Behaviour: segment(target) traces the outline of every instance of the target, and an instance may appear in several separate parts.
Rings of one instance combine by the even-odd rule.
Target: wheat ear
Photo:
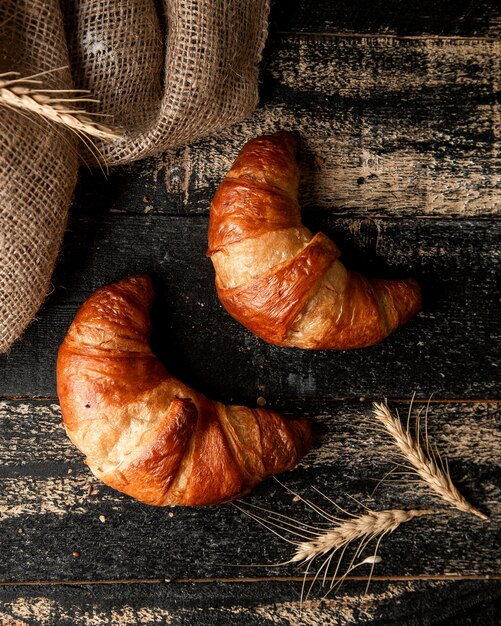
[[[90,118],[91,114],[82,109],[77,109],[70,105],[74,103],[98,102],[96,100],[82,97],[82,90],[68,90],[46,89],[39,88],[41,81],[31,78],[19,78],[19,74],[12,72],[0,75],[0,104],[12,109],[29,112],[68,128],[74,132],[108,141],[114,140],[121,135],[120,131],[108,127]]]
[[[307,541],[297,543],[296,554],[292,557],[291,562],[309,562],[318,557],[343,548],[354,541],[361,540],[367,543],[376,538],[394,532],[401,524],[409,521],[416,517],[432,514],[431,510],[397,510],[371,511],[365,514],[343,521],[334,527],[319,534]]]
[[[487,522],[488,517],[482,513],[467,501],[460,493],[453,483],[449,473],[447,464],[442,459],[437,451],[432,455],[426,452],[419,440],[419,435],[415,440],[411,434],[408,425],[405,430],[400,420],[389,408],[386,404],[374,403],[373,407],[375,416],[393,438],[396,445],[404,457],[412,466],[420,478],[427,483],[434,492],[449,503],[464,512],[470,513]]]
[[[259,506],[247,503],[247,509],[235,504],[235,507],[282,539],[295,546],[295,553],[288,561],[276,565],[285,565],[291,563],[306,564],[301,595],[301,603],[308,598],[315,582],[319,580],[325,585],[329,569],[335,556],[340,555],[328,590],[324,597],[341,585],[345,578],[356,568],[365,564],[372,564],[367,589],[371,579],[374,565],[380,562],[381,558],[377,556],[379,545],[384,536],[396,530],[400,525],[417,517],[435,513],[430,510],[394,510],[372,511],[367,508],[367,513],[357,516],[337,507],[348,515],[350,519],[343,519],[328,513],[310,501],[294,494],[300,500],[321,517],[327,520],[330,527],[325,529],[316,525],[311,525]],[[359,543],[345,573],[337,580],[337,575],[347,549],[354,541]],[[305,588],[308,572],[312,564],[318,557],[322,560],[305,596]],[[377,540],[374,553],[355,565],[356,560],[373,540]],[[265,517],[256,511],[266,513]]]

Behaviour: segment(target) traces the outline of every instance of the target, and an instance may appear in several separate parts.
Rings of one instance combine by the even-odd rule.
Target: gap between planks
[[[458,222],[464,221],[477,222],[501,221],[501,214],[475,216],[469,215],[460,216],[456,215],[440,215],[416,214],[411,217],[407,216],[394,216],[375,213],[364,219],[392,222],[415,220],[420,220]],[[160,216],[179,219],[190,219],[207,220],[209,217],[209,213],[193,213],[153,212],[148,215],[152,217]],[[138,211],[120,210],[111,208],[108,215],[119,215],[122,217],[144,217],[144,211]],[[356,211],[358,209],[349,208],[355,212],[353,219],[348,215],[340,215],[341,219],[357,221],[362,219]],[[333,208],[337,210],[343,210],[348,207],[340,205]],[[302,209],[306,211],[311,210],[312,206],[310,209]],[[324,212],[328,215],[328,210]]]
[[[315,32],[303,31],[299,32],[289,31],[277,31],[270,33],[270,41],[273,41],[277,38],[292,38],[305,41],[324,41],[332,39],[363,39],[386,40],[410,40],[425,41],[430,40],[435,42],[440,41],[448,42],[453,41],[473,43],[477,41],[480,42],[500,42],[501,39],[494,37],[470,36],[424,35],[397,35],[385,34],[343,33]]]
[[[406,404],[411,403],[416,404],[455,404],[459,403],[466,404],[496,404],[501,403],[501,398],[491,398],[487,399],[479,398],[398,398],[387,397],[383,399],[389,403]],[[370,396],[358,397],[354,396],[338,397],[323,396],[307,397],[296,397],[288,396],[286,401],[295,402],[299,401],[308,403],[321,401],[328,402],[360,402],[360,404],[366,403],[381,402],[381,397]],[[20,401],[27,402],[45,402],[47,401],[56,402],[60,401],[57,396],[39,396],[35,397],[27,396],[0,396],[0,402],[16,402]]]
[[[241,577],[227,578],[223,577],[205,578],[186,578],[164,579],[160,578],[148,579],[124,579],[110,580],[106,579],[86,580],[51,581],[0,581],[0,587],[15,586],[60,586],[67,585],[71,586],[90,585],[139,584],[206,584],[225,583],[229,584],[240,583],[281,582],[310,582],[317,580],[315,576],[272,576],[268,577]],[[397,582],[432,581],[492,581],[501,580],[501,575],[467,575],[451,574],[431,575],[397,576],[346,576],[326,577],[326,581],[337,581],[341,580],[350,581]]]
[[[431,404],[497,404],[501,403],[501,398],[492,398],[488,399],[474,398],[419,398],[415,397],[403,398],[383,397],[383,400],[389,403],[402,404]],[[298,397],[288,396],[280,401],[287,400],[287,402],[303,402],[307,403],[314,402],[350,402],[354,403],[358,402],[362,404],[382,401],[381,396],[359,396],[341,397],[320,396]]]

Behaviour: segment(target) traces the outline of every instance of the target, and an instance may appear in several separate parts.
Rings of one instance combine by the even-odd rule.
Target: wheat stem
[[[12,72],[0,75],[0,105],[35,114],[43,118],[64,126],[77,133],[109,141],[113,140],[120,136],[121,132],[95,121],[84,111],[70,107],[64,103],[79,102],[97,102],[96,100],[87,98],[65,98],[57,97],[57,91],[34,88],[30,85],[41,82],[28,79],[16,78],[10,79],[9,76],[18,75]],[[73,90],[63,90],[67,94],[71,94]],[[81,93],[81,90],[74,90],[75,94]],[[56,97],[50,95],[55,93]]]
[[[487,522],[488,517],[482,513],[467,501],[460,493],[452,481],[448,468],[436,450],[433,457],[425,451],[420,443],[418,432],[414,440],[409,427],[404,429],[399,418],[393,414],[386,404],[374,403],[373,407],[375,416],[393,438],[396,445],[400,451],[413,467],[418,476],[430,486],[434,493],[461,511],[470,513]],[[431,450],[427,440],[427,451]]]

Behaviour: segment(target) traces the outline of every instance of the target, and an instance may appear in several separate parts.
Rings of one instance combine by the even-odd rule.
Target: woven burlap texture
[[[68,39],[73,76],[76,87],[88,89],[100,100],[99,111],[110,115],[114,125],[125,130],[123,137],[111,143],[96,142],[105,164],[117,164],[152,155],[171,147],[185,144],[242,119],[252,112],[257,103],[258,65],[267,34],[268,0],[165,0],[161,5],[153,0],[65,0]]]
[[[0,112],[0,351],[5,351],[24,330],[38,310],[50,288],[50,279],[57,257],[77,176],[78,158],[76,143],[71,134],[63,128],[55,127],[41,120],[1,107]],[[0,0],[0,73],[17,70],[23,77],[69,65],[62,16],[57,0]],[[71,88],[71,73],[67,69],[40,76],[45,88]]]
[[[82,142],[79,147],[83,163],[102,166],[125,163],[189,143],[244,118],[252,112],[258,101],[258,68],[267,33],[269,0],[67,0],[0,0],[0,72],[17,71],[23,76],[70,66],[72,71],[63,70],[42,76],[44,88],[86,88],[101,102],[88,110],[109,115],[102,120],[124,133],[111,143],[93,139],[95,146],[91,151]],[[0,107],[0,352],[5,350],[21,335],[46,297],[63,235],[77,171],[75,140],[67,130]]]

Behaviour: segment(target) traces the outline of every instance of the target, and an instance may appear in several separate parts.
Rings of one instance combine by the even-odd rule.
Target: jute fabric
[[[267,33],[269,0],[61,0],[3,0],[0,4],[0,72],[18,71],[23,78],[47,71],[40,78],[43,89],[84,88],[100,102],[86,105],[88,111],[105,115],[100,120],[122,132],[114,141],[78,141],[67,129],[0,105],[0,351],[5,351],[29,324],[51,289],[51,277],[59,251],[77,175],[78,153],[84,163],[103,167],[126,163],[176,147],[217,131],[248,116],[257,105],[259,64]]]

